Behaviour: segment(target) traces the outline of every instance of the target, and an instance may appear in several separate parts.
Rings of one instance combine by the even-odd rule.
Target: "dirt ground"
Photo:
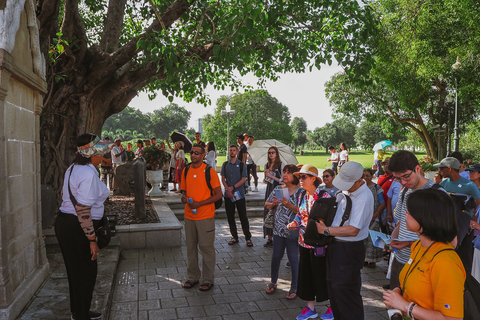
[[[146,219],[142,220],[135,216],[135,198],[130,196],[110,196],[108,200],[105,203],[105,213],[108,215],[117,215],[117,224],[120,225],[136,224],[151,223],[156,223],[160,222],[156,213],[153,207],[150,199],[146,196]]]

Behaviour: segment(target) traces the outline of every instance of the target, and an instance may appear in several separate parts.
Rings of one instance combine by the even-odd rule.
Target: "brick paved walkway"
[[[242,319],[294,319],[306,305],[300,298],[291,301],[284,299],[289,289],[290,269],[285,267],[286,255],[281,265],[277,291],[271,295],[265,294],[265,289],[270,280],[270,264],[272,249],[263,247],[262,219],[254,218],[250,220],[254,246],[247,247],[240,228],[240,245],[229,246],[227,242],[230,238],[227,221],[223,219],[217,219],[216,224],[217,235],[215,245],[217,252],[216,262],[215,285],[211,291],[201,293],[197,287],[193,289],[183,289],[182,284],[186,278],[186,245],[175,248],[132,250],[122,250],[119,264],[110,315],[110,320],[137,319]],[[387,283],[384,272],[387,266],[386,262],[380,262],[375,269],[365,268],[362,273],[363,284],[362,291],[366,314],[365,319],[387,319],[386,309],[382,301],[382,285]],[[317,310],[320,314],[324,312],[326,303],[317,304]]]

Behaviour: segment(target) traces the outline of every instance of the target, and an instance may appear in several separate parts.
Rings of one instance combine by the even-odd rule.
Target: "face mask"
[[[97,136],[94,140],[87,144],[83,146],[79,147],[77,147],[78,153],[79,153],[84,157],[89,158],[93,156],[102,156],[106,153],[111,151],[114,145],[115,144],[110,141],[104,140],[99,140],[101,139]]]

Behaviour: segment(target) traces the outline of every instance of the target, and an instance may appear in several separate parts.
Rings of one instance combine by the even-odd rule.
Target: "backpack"
[[[323,220],[326,226],[331,226],[336,214],[338,205],[337,203],[337,199],[333,197],[329,198],[323,198],[322,196],[328,192],[324,191],[318,194],[318,198],[314,203],[310,211],[309,217],[304,235],[304,243],[310,246],[319,247],[327,245],[332,241],[334,237],[318,233],[316,223],[317,220]],[[351,198],[347,195],[343,194],[345,196],[347,203],[340,226],[343,226],[344,224],[350,217],[352,202]]]
[[[210,170],[212,167],[207,164],[204,173],[205,171],[205,176],[206,182],[212,196],[214,195],[212,186],[211,185],[211,175]],[[219,209],[222,206],[223,202],[223,198],[222,196],[219,200],[215,201],[214,206],[215,204],[215,209]],[[192,164],[188,164],[185,168],[184,171],[184,176],[186,182],[187,174],[187,173],[191,165]]]
[[[471,274],[467,274],[466,277],[464,287],[464,320],[474,320],[478,319],[478,315],[480,314],[480,284]],[[432,258],[431,260],[432,262],[436,255],[443,251],[455,251],[452,249],[445,249],[438,251]]]
[[[468,197],[467,195],[458,194],[447,192],[454,203],[456,210],[457,223],[458,227],[457,239],[458,243],[457,248],[459,248],[463,240],[470,230],[470,222],[471,218],[469,214],[464,211],[475,208],[475,202],[472,197]],[[399,198],[403,202],[406,192],[408,189],[404,187]],[[430,187],[437,190],[444,189],[439,184],[436,183]]]

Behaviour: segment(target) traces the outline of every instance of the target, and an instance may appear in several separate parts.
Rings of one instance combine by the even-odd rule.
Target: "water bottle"
[[[197,212],[197,210],[192,208],[191,209],[193,214],[196,214]],[[188,203],[192,203],[193,201],[193,199],[192,198],[188,198]]]

